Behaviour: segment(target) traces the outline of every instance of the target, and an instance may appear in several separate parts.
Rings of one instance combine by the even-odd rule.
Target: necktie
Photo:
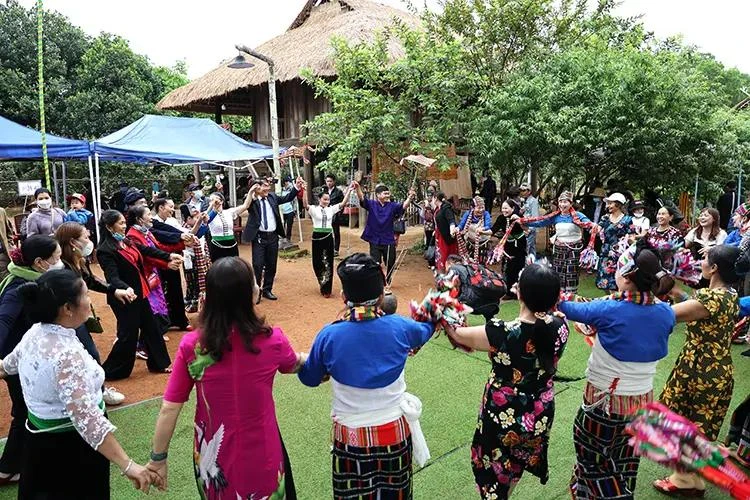
[[[267,231],[268,226],[267,222],[268,222],[267,218],[266,207],[266,201],[264,198],[261,202],[262,211],[261,220],[262,218],[263,231]]]

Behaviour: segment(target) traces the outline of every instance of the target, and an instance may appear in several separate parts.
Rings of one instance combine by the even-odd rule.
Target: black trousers
[[[43,500],[105,500],[110,498],[110,465],[108,459],[95,450],[73,429],[67,432],[28,434],[27,443],[28,450],[24,455],[18,494],[18,499]],[[80,477],[83,470],[86,478]]]
[[[84,324],[75,329],[77,337],[82,344],[85,349],[94,359],[98,364],[101,364],[100,355],[92,337],[85,324]]]
[[[279,239],[278,235],[274,232],[265,232],[259,231],[252,245],[252,263],[257,283],[264,292],[271,292],[273,287],[277,266]]]
[[[330,295],[332,291],[333,281],[333,272],[334,246],[333,235],[330,233],[312,233],[312,258],[313,268],[319,284],[321,295]]]
[[[27,441],[29,434],[25,428],[25,422],[27,418],[27,408],[24,400],[19,375],[13,375],[5,378],[10,398],[12,403],[11,410],[11,414],[12,418],[7,438],[0,461],[0,472],[13,475],[22,471],[22,461],[26,448]]]
[[[189,325],[189,322],[185,312],[185,304],[183,295],[182,282],[180,272],[176,270],[167,269],[159,271],[161,278],[168,310],[170,326],[175,326],[183,329]]]
[[[147,366],[150,371],[160,371],[169,367],[171,360],[161,333],[158,327],[147,299],[139,298],[129,304],[123,304],[115,300],[110,300],[109,304],[117,318],[117,339],[107,359],[103,364],[106,380],[115,380],[129,378],[136,360],[135,353],[140,331],[140,338],[149,354],[147,362]]]
[[[285,230],[286,239],[291,241],[292,229],[293,231],[294,216],[294,212],[287,213],[283,214],[283,219]]]
[[[333,230],[334,240],[334,249],[337,254],[340,249],[341,239],[340,234],[341,220],[339,214],[335,214],[331,222],[331,226]]]
[[[378,264],[385,263],[386,267],[386,276],[387,284],[391,285],[392,276],[394,269],[396,258],[396,245],[377,245],[370,243],[370,255]]]

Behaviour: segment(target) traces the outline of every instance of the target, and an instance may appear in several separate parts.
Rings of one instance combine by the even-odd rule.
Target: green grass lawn
[[[483,388],[490,366],[485,354],[468,355],[451,349],[447,341],[441,336],[424,347],[407,365],[408,390],[421,398],[423,405],[422,425],[432,456],[431,461],[414,475],[414,492],[417,499],[477,498],[469,458],[469,449]],[[276,405],[281,431],[291,458],[298,495],[302,500],[331,498],[330,473],[330,389],[327,385],[314,389],[303,387],[294,376],[278,376],[275,390]],[[551,476],[548,485],[542,486],[534,476],[523,477],[514,494],[514,498],[568,498],[567,487],[574,461],[572,438],[572,421],[581,402],[583,380],[556,384],[556,415],[552,433],[549,459]],[[155,495],[162,498],[197,498],[192,469],[193,401],[185,406],[170,451],[170,490]],[[148,457],[150,442],[160,401],[151,401],[113,411],[109,417],[118,426],[117,437],[131,456],[142,462]],[[572,378],[583,376],[590,349],[579,334],[572,334],[560,363],[559,375]],[[750,362],[739,354],[745,347],[733,347],[736,382],[732,410],[746,397],[750,388]],[[643,459],[639,472],[638,499],[665,498],[651,490],[651,481],[666,474],[667,470]],[[660,363],[655,386],[661,390],[684,340],[684,328],[680,327],[671,338],[669,357]],[[143,497],[112,468],[112,498],[117,500]],[[501,317],[512,320],[517,313],[517,304],[511,303],[502,306]],[[591,279],[584,279],[582,293],[591,296],[601,295],[593,287]],[[709,487],[706,499],[727,498],[719,489]],[[0,489],[0,499],[16,498],[15,488]],[[83,471],[80,480],[86,480]],[[726,434],[727,421],[722,437]]]

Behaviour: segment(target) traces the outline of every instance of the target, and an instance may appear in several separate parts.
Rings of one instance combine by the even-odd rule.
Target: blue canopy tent
[[[235,135],[209,119],[146,115],[131,124],[113,133],[92,142],[91,149],[94,154],[95,172],[97,191],[100,195],[99,160],[151,163],[152,162],[170,165],[179,164],[211,163],[218,164],[225,162],[262,160],[273,157],[273,151],[271,147],[247,141]],[[236,196],[234,182],[229,186],[233,198]]]
[[[42,160],[42,146],[41,133],[31,128],[26,127],[0,116],[0,160]],[[47,154],[49,159],[85,159],[90,155],[89,143],[85,141],[67,139],[50,134],[46,134]]]

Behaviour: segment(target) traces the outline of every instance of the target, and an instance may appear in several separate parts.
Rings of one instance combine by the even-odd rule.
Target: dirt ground
[[[269,323],[283,328],[296,350],[308,350],[316,334],[322,326],[334,319],[343,306],[339,294],[341,288],[340,281],[336,278],[332,298],[326,299],[319,294],[318,285],[312,269],[310,255],[292,260],[280,260],[273,290],[274,294],[280,297],[278,301],[263,300],[258,307]],[[432,282],[432,275],[421,256],[407,254],[394,277],[392,290],[399,300],[399,314],[409,314],[408,301],[421,299]],[[167,379],[167,375],[149,373],[144,361],[137,360],[130,379],[115,382],[111,384],[126,395],[125,405],[162,395]],[[107,357],[115,338],[115,319],[102,294],[91,293],[91,298],[106,330],[103,334],[94,334],[94,338],[103,360]],[[341,257],[359,251],[368,252],[368,246],[360,237],[361,229],[342,229]],[[6,436],[10,419],[10,402],[5,384],[0,384],[0,436]],[[423,237],[422,227],[412,227],[401,238],[398,247],[399,251],[410,247]],[[178,346],[182,332],[169,332],[168,349],[173,357]],[[310,231],[309,220],[303,220],[304,242],[299,246],[310,251]],[[243,245],[240,249],[241,257],[251,260],[250,247]],[[297,238],[299,233],[295,228],[293,239]],[[194,322],[195,314],[189,318]]]

